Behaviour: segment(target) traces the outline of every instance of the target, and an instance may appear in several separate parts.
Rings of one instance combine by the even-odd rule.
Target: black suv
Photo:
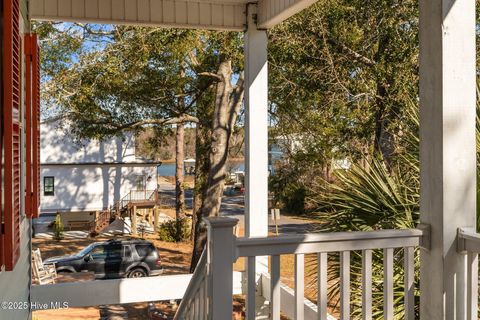
[[[96,278],[112,278],[127,277],[132,278],[158,275],[163,272],[158,252],[151,242],[144,240],[110,240],[105,242],[96,242],[91,244],[76,254],[69,256],[55,257],[44,260],[44,264],[54,264],[58,273],[65,272],[94,272]]]

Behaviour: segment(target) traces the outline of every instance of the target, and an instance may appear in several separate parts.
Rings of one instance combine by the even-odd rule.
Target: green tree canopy
[[[345,157],[357,159],[376,151],[381,153],[388,162],[395,152],[396,140],[402,129],[398,124],[408,100],[417,95],[418,85],[418,5],[416,1],[380,0],[361,1],[355,0],[321,0],[313,6],[270,31],[269,58],[271,67],[270,86],[270,97],[273,115],[278,123],[275,135],[280,136],[296,135],[305,147],[300,155],[321,164],[330,163],[332,158],[341,159]]]

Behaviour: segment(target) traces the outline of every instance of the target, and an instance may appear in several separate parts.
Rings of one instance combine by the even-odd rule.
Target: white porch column
[[[457,227],[475,227],[476,205],[475,105],[476,83],[475,60],[475,0],[420,0],[420,107],[421,111],[420,140],[421,182],[421,222],[431,225],[431,251],[421,251],[421,319],[466,319],[466,255],[457,253],[456,244]]]
[[[267,35],[265,30],[257,30],[254,19],[256,15],[256,4],[248,4],[248,28],[245,34],[245,77],[246,133],[246,156],[245,160],[246,174],[245,181],[246,185],[245,202],[245,232],[247,237],[263,237],[268,235],[268,85],[267,50]]]
[[[246,188],[245,199],[245,237],[264,237],[268,235],[268,75],[267,52],[267,31],[257,29],[256,20],[257,4],[248,4],[247,9],[247,18],[248,22],[244,40],[245,68],[245,105],[246,109],[245,140],[246,145],[245,164],[246,171],[245,184]],[[255,319],[255,306],[256,284],[258,280],[255,273],[268,273],[268,261],[265,256],[256,258],[248,258],[246,263],[247,277],[246,315],[247,319]]]

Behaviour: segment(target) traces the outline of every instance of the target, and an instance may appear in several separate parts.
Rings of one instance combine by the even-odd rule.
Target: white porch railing
[[[478,255],[480,252],[480,234],[476,233],[476,231],[472,229],[458,229],[458,251],[467,255],[467,283],[468,283],[466,295],[467,295],[467,320],[474,320],[478,319],[478,285],[479,281],[478,260]]]
[[[104,305],[132,303],[181,299],[185,294],[187,288],[191,282],[192,274],[183,274],[181,275],[169,275],[153,277],[102,280],[75,282],[59,283],[44,285],[32,285],[30,295],[33,306],[42,306],[43,309],[50,309],[55,307],[54,301],[61,304],[66,303],[70,307],[82,307]]]
[[[207,260],[207,255],[204,251],[193,274],[192,279],[178,308],[174,319],[187,319],[186,314],[194,315],[194,319],[207,319],[208,311],[208,291]]]
[[[70,282],[31,286],[30,296],[33,308],[42,309],[53,309],[60,305],[68,304],[68,307],[84,307],[104,305],[164,301],[175,300],[185,298],[184,301],[190,301],[191,293],[196,291],[191,288],[196,281],[191,281],[193,274],[179,274],[177,275],[165,275],[152,277],[138,278],[129,278],[102,280]],[[232,294],[242,294],[242,273],[236,271],[233,275],[234,283]]]
[[[429,232],[427,227],[405,230],[386,230],[366,232],[347,232],[300,235],[288,235],[277,237],[253,238],[236,238],[232,233],[237,220],[225,217],[207,218],[208,230],[207,261],[202,261],[192,279],[192,293],[187,291],[180,307],[176,319],[232,319],[232,282],[233,263],[240,257],[247,257],[246,312],[247,319],[255,319],[256,301],[256,281],[255,266],[257,257],[270,256],[270,286],[268,295],[270,299],[270,319],[276,320],[280,319],[280,311],[286,312],[291,306],[281,305],[280,256],[286,254],[295,254],[295,281],[293,319],[312,319],[312,309],[305,303],[304,290],[304,276],[305,254],[317,254],[318,266],[318,304],[313,312],[316,319],[327,319],[327,257],[329,253],[340,252],[340,319],[350,319],[350,251],[362,251],[363,264],[362,269],[362,310],[364,319],[372,319],[372,249],[384,249],[384,320],[394,319],[394,293],[393,289],[394,269],[394,249],[404,248],[405,320],[414,319],[414,249],[419,246],[428,247]],[[200,317],[197,311],[201,309],[204,313]]]

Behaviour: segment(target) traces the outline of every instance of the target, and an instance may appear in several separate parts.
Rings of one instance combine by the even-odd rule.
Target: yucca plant
[[[420,169],[418,156],[419,152],[419,115],[417,103],[412,99],[403,122],[405,126],[400,142],[399,152],[394,162],[388,168],[381,159],[375,158],[369,161],[368,170],[356,164],[348,170],[335,172],[336,181],[332,183],[318,182],[310,192],[310,202],[315,204],[317,209],[314,214],[321,222],[317,232],[355,231],[363,231],[385,229],[397,229],[414,228],[419,220],[419,191]],[[372,275],[373,279],[372,288],[373,309],[374,319],[383,319],[383,254],[382,250],[375,250],[372,257]],[[361,312],[361,269],[362,265],[361,252],[352,252],[351,261],[351,305],[353,318],[360,318]],[[394,291],[395,319],[404,319],[403,292],[404,288],[403,277],[403,249],[395,250],[394,261]],[[329,260],[329,301],[338,301],[339,289],[339,256],[332,254]],[[480,147],[480,104],[477,98],[477,155]],[[419,257],[418,250],[415,254],[416,274],[416,288],[418,289],[419,270]],[[480,188],[477,187],[477,208],[480,209]],[[478,221],[477,226],[480,226],[480,214],[477,213]],[[477,97],[480,97],[480,88],[477,88]],[[419,302],[418,290],[414,294]],[[418,302],[416,312],[418,317]]]
[[[354,164],[349,170],[335,171],[335,182],[330,184],[320,181],[310,192],[310,203],[314,203],[317,209],[314,214],[320,221],[318,232],[358,231],[367,231],[385,229],[400,229],[415,228],[419,219],[419,189],[418,132],[419,120],[417,104],[412,100],[408,107],[403,123],[404,129],[400,141],[399,152],[395,160],[387,166],[382,159],[376,158],[370,159],[367,168]],[[383,319],[383,250],[374,250],[372,254],[372,283],[373,315],[375,319]],[[361,284],[362,259],[361,252],[351,252],[351,309],[353,318],[360,318],[361,314],[362,289]],[[404,288],[403,249],[394,250],[394,291],[395,319],[404,319],[403,295]],[[329,301],[338,301],[340,277],[339,272],[339,254],[332,254],[329,258]],[[416,263],[418,268],[418,253],[416,253]]]
[[[349,170],[336,173],[337,180],[335,185],[331,186],[330,192],[320,192],[312,197],[318,204],[319,209],[317,216],[321,222],[321,226],[318,231],[326,232],[345,231],[366,231],[384,229],[398,229],[415,228],[419,217],[418,194],[418,187],[412,179],[416,175],[412,173],[403,173],[400,167],[388,169],[381,160],[373,159],[368,170],[356,165]],[[373,311],[376,319],[381,319],[383,315],[383,251],[374,249],[372,257],[372,273],[373,281],[372,285]],[[361,252],[352,252],[351,259],[351,272],[352,312],[354,316],[359,316],[361,312],[361,269],[362,265]],[[403,315],[403,250],[395,250],[394,261],[394,284],[396,319],[402,319]],[[331,255],[329,265],[329,292],[331,301],[336,301],[339,293],[339,266],[338,255]]]

